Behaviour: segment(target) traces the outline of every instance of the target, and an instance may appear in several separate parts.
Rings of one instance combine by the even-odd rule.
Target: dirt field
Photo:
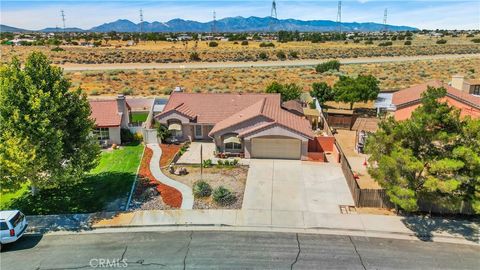
[[[210,184],[213,190],[219,186],[223,186],[235,193],[237,199],[235,203],[231,205],[223,207],[218,205],[213,201],[212,196],[206,199],[200,198],[195,198],[194,203],[194,209],[216,209],[220,208],[229,209],[240,209],[242,205],[248,169],[247,167],[239,166],[241,167],[229,168],[220,168],[212,167],[203,169],[203,180]],[[162,170],[166,175],[171,178],[185,184],[191,188],[195,182],[201,179],[200,174],[200,168],[192,166],[180,166],[187,168],[188,174],[183,176],[173,175],[166,170]]]
[[[275,80],[284,83],[294,82],[302,86],[305,91],[309,91],[312,83],[325,81],[332,85],[338,77],[333,73],[317,74],[312,67],[270,67],[266,68],[239,68],[217,69],[186,69],[146,70],[121,70],[65,72],[72,81],[72,88],[82,87],[89,95],[112,95],[123,92],[132,95],[150,96],[167,95],[177,86],[184,86],[188,92],[262,92],[268,84]],[[480,78],[480,58],[461,58],[463,59],[411,61],[392,63],[360,64],[342,65],[341,74],[353,75],[360,74],[371,74],[379,79],[381,89],[385,91],[401,89],[419,83],[433,79],[450,80],[452,75],[462,73],[471,78]]]
[[[275,47],[261,48],[259,41],[252,41],[246,46],[229,41],[220,41],[218,47],[209,47],[207,41],[190,41],[186,43],[180,42],[141,42],[137,45],[129,47],[125,46],[126,42],[109,43],[97,48],[78,46],[61,46],[65,50],[57,52],[50,50],[54,47],[40,46],[1,46],[2,63],[8,61],[14,56],[24,59],[32,51],[40,51],[48,55],[55,64],[77,63],[82,64],[123,63],[175,63],[192,61],[191,52],[197,52],[199,57],[196,61],[212,62],[235,61],[279,60],[292,59],[320,59],[366,57],[431,55],[444,54],[465,54],[480,53],[480,44],[476,44],[470,41],[470,38],[461,37],[457,38],[447,38],[448,43],[441,45],[434,44],[437,38],[415,37],[411,46],[403,45],[404,41],[394,41],[392,46],[383,47],[378,45],[379,41],[372,45],[367,45],[363,43],[354,43],[350,41],[346,44],[339,42],[313,43],[309,42],[294,42],[282,43],[274,42]],[[283,59],[279,54],[280,50],[285,54]]]

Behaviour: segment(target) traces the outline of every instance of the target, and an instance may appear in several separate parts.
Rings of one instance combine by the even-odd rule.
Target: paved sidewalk
[[[153,176],[159,181],[164,184],[172,187],[176,189],[181,192],[182,196],[182,200],[181,209],[192,209],[194,201],[192,190],[191,188],[187,186],[164,175],[159,166],[160,158],[162,154],[162,150],[158,144],[146,144],[151,150],[152,148],[153,153],[152,157],[150,161],[150,170]]]

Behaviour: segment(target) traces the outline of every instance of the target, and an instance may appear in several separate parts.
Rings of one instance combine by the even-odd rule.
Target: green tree
[[[337,60],[332,60],[324,63],[318,64],[315,69],[317,73],[323,73],[328,71],[331,70],[339,71],[341,65],[339,61]]]
[[[51,65],[46,56],[38,52],[34,52],[28,56],[23,69],[18,59],[13,59],[11,63],[2,66],[0,70],[0,121],[1,125],[0,136],[0,178],[2,182],[2,189],[15,189],[26,183],[31,185],[33,195],[37,189],[56,187],[80,182],[83,178],[84,174],[95,167],[99,153],[99,148],[94,138],[90,135],[95,124],[90,117],[90,107],[86,96],[79,91],[69,91],[71,84],[64,76],[61,69]]]
[[[333,100],[333,93],[332,89],[328,84],[324,82],[323,82],[318,83],[316,82],[312,84],[312,90],[310,91],[310,95],[316,99],[321,104],[319,105],[323,105],[325,102]]]
[[[265,92],[268,93],[279,93],[281,96],[282,101],[294,100],[298,100],[299,99],[302,92],[302,88],[294,83],[286,84],[283,85],[275,81],[273,82],[267,86]]]
[[[354,109],[353,108],[354,103],[359,102],[366,102],[376,99],[380,90],[378,84],[378,80],[374,76],[370,75],[359,75],[357,78],[342,76],[340,78],[335,84],[333,88],[334,96],[335,101],[349,103],[350,105],[350,109]]]
[[[366,152],[371,154],[369,172],[372,176],[386,191],[391,201],[396,205],[407,211],[414,211],[418,209],[418,200],[422,199],[453,210],[460,209],[462,203],[470,204],[476,213],[480,213],[480,120],[473,120],[469,118],[461,118],[458,110],[439,100],[446,95],[446,90],[442,88],[429,88],[422,96],[422,104],[412,114],[410,119],[398,122],[390,118],[380,123],[380,129],[367,139]]]

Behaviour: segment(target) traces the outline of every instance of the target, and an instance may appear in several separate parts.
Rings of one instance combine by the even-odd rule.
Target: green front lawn
[[[126,200],[138,168],[143,150],[143,145],[137,144],[133,145],[125,146],[120,149],[102,152],[98,166],[90,172],[82,183],[75,185],[62,187],[51,189],[42,190],[35,196],[31,196],[26,185],[21,190],[11,193],[4,193],[0,194],[0,205],[1,209],[18,209],[27,214],[52,214],[75,213],[84,213],[100,211],[104,210],[109,203],[117,199]]]
[[[142,112],[138,113],[132,113],[131,116],[131,122],[145,122],[147,120],[148,114],[147,112]]]

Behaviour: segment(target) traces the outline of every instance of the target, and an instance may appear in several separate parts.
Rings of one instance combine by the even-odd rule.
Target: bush
[[[438,41],[437,39],[436,44],[446,44],[447,42],[447,40],[441,39],[439,40]]]
[[[292,51],[289,53],[290,57],[294,58],[298,58],[298,52],[294,51]]]
[[[404,42],[404,45],[411,45],[412,43],[412,42],[408,40]]]
[[[275,47],[275,45],[271,42],[261,42],[259,45],[259,47]]]
[[[53,48],[50,50],[54,52],[65,51],[64,49],[59,47],[54,47],[56,48]]]
[[[206,159],[208,160],[203,160],[202,165],[204,168],[208,168],[212,166],[212,164],[213,164],[211,159]]]
[[[99,90],[95,89],[91,91],[90,94],[90,95],[95,96],[100,95],[100,94]]]
[[[210,47],[218,47],[218,42],[214,41],[210,41],[208,45]]]
[[[366,43],[364,44],[369,45],[373,45],[374,44],[372,40],[368,40],[364,42]]]
[[[258,56],[259,59],[263,60],[267,60],[268,59],[268,55],[264,52],[260,52]]]
[[[210,196],[212,192],[212,188],[211,187],[207,182],[201,180],[196,182],[195,182],[193,186],[193,193],[195,197],[208,197]]]
[[[241,45],[245,46],[249,45],[249,42],[246,40],[245,40],[241,42]]]
[[[382,42],[377,45],[379,46],[391,46],[394,44],[390,41],[386,41],[388,42]]]
[[[198,53],[196,52],[191,52],[190,55],[190,60],[193,61],[199,61],[201,60]]]
[[[470,40],[474,43],[480,43],[480,38],[477,38],[475,39]]]
[[[317,65],[315,69],[317,73],[323,73],[330,70],[334,70],[339,71],[341,63],[337,60],[332,60],[324,63],[322,63]]]
[[[132,95],[134,93],[133,89],[126,87],[120,92],[124,95]]]
[[[223,206],[232,204],[233,203],[236,201],[236,197],[231,191],[226,188],[222,186],[220,186],[213,191],[213,200],[217,203]]]
[[[286,54],[282,51],[278,51],[276,54],[277,58],[281,60],[285,60],[286,58]]]
[[[134,134],[131,133],[129,129],[122,128],[120,133],[121,139],[122,144],[127,143],[133,142],[134,140]]]
[[[139,142],[143,141],[143,137],[142,133],[135,133],[133,136],[134,141]]]

